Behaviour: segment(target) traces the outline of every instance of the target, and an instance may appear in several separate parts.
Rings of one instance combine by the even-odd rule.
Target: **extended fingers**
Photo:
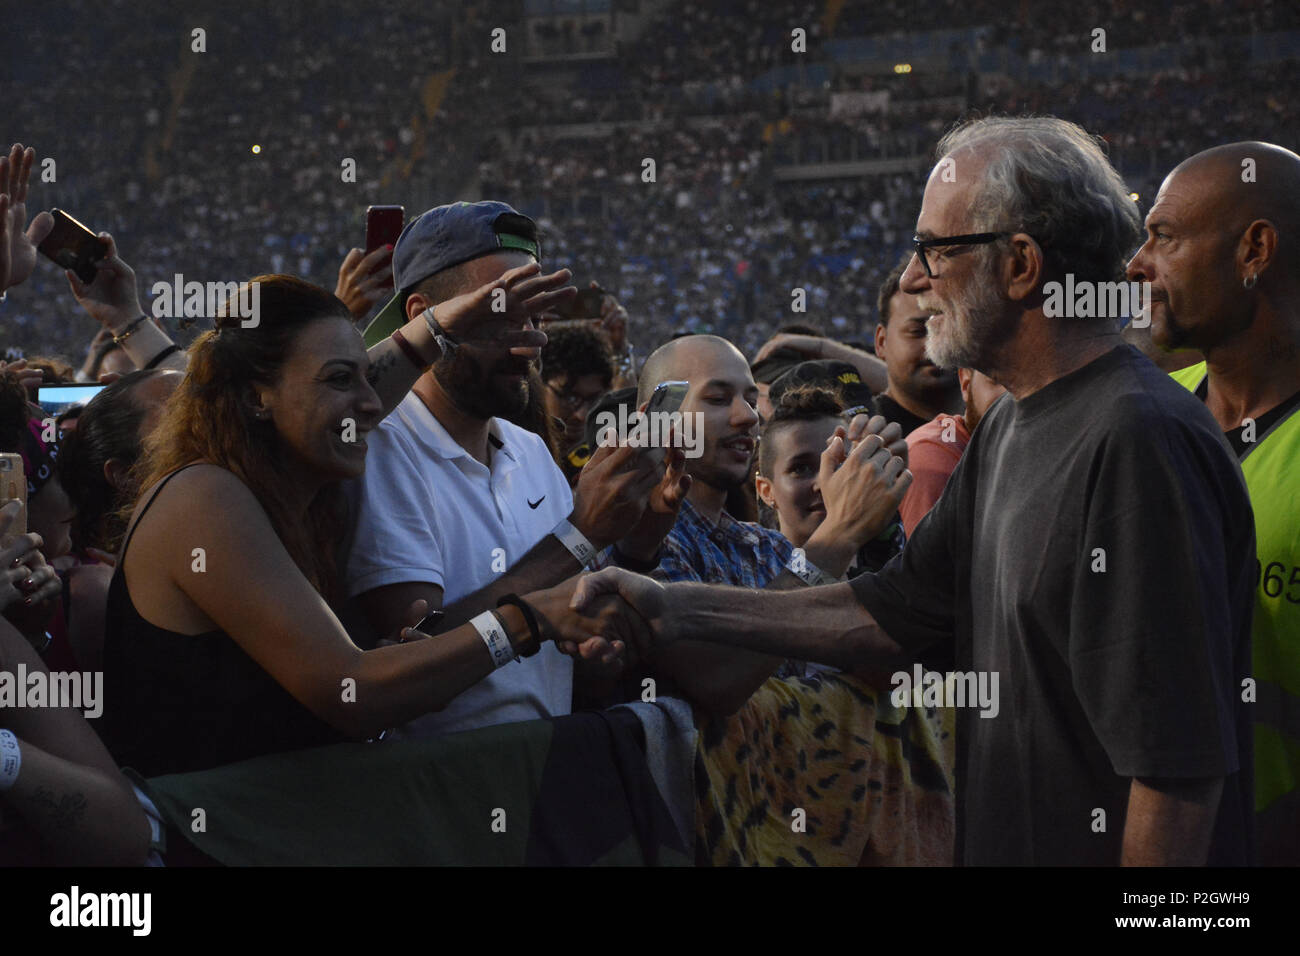
[[[884,442],[878,434],[868,434],[857,442],[849,455],[857,460],[868,461],[874,458],[879,453],[886,451],[883,446]]]
[[[572,277],[571,271],[567,268],[545,275],[537,274],[538,266],[534,263],[532,273],[517,279],[507,281],[507,288],[512,296],[525,300],[544,292],[560,287]],[[508,272],[506,276],[512,275]],[[517,272],[521,270],[511,270]]]
[[[21,162],[18,168],[16,178],[16,184],[11,180],[15,203],[25,203],[27,197],[30,172],[34,160],[35,152],[34,148],[29,147],[21,153]]]
[[[540,318],[543,314],[548,313],[555,315],[553,311],[558,305],[576,296],[577,292],[576,288],[572,286],[565,287],[541,293],[528,298],[523,304],[525,311],[531,316]]]
[[[533,261],[527,264],[507,271],[500,276],[499,280],[506,288],[510,288],[531,276],[538,274],[541,268],[539,262]]]
[[[54,219],[47,211],[40,211],[33,218],[26,231],[27,238],[32,245],[39,246],[46,238],[54,228]]]

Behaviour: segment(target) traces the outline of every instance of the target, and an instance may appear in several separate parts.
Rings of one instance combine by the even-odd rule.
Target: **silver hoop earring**
[[[1252,290],[1256,287],[1258,276],[1253,274],[1243,278],[1243,286],[1247,291]]]

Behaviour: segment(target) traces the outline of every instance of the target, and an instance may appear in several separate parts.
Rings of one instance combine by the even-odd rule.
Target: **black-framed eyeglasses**
[[[557,388],[549,382],[544,382],[546,388],[554,394],[561,404],[573,412],[585,406],[589,406],[600,399],[602,395],[590,396],[583,396],[579,394]]]
[[[929,261],[927,249],[954,246],[965,246],[985,244],[1016,234],[1012,232],[986,232],[928,239],[913,238],[915,253],[920,259],[928,277],[934,278],[935,274]]]

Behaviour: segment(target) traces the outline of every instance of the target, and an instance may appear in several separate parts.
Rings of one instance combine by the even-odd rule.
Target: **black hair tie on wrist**
[[[519,654],[523,657],[530,657],[536,655],[540,650],[543,640],[540,627],[535,612],[528,604],[515,594],[511,593],[504,596],[497,601],[496,608],[508,605],[515,607],[520,610],[527,624],[532,640],[531,648]]]
[[[152,370],[156,368],[158,364],[171,355],[178,352],[182,351],[181,347],[176,344],[172,344],[156,355],[142,370]]]

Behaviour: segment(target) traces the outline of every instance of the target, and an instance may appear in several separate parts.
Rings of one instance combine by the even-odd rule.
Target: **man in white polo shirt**
[[[483,345],[453,344],[451,352],[424,373],[410,393],[370,436],[365,476],[350,488],[356,525],[346,573],[348,598],[354,598],[375,636],[392,636],[408,619],[409,607],[419,599],[446,613],[436,629],[444,631],[496,606],[500,598],[554,585],[580,572],[599,551],[625,537],[639,522],[663,469],[633,449],[601,449],[583,472],[573,495],[541,437],[508,422],[527,407],[529,366],[537,358]],[[431,306],[477,288],[540,256],[535,224],[502,202],[442,205],[421,215],[405,227],[393,254],[396,295],[367,330],[367,341],[377,340]],[[449,706],[404,728],[407,734],[423,736],[570,713],[573,684],[573,662],[548,641],[536,656],[509,663],[459,695]]]

